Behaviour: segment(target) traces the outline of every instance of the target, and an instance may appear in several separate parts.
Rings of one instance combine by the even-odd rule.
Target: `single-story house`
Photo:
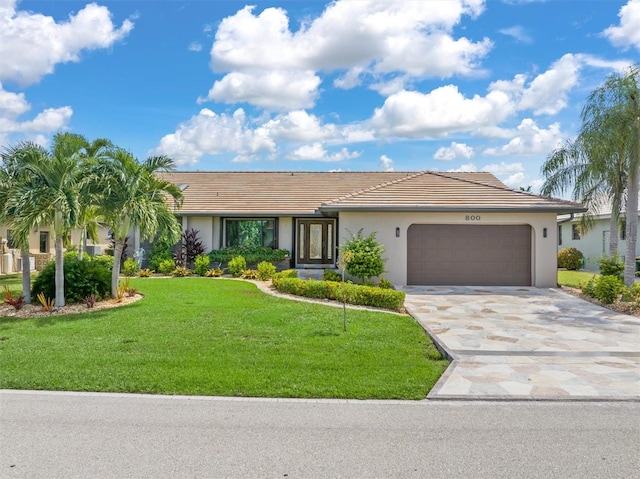
[[[423,171],[419,172],[173,172],[162,175],[181,187],[184,195],[183,205],[176,214],[184,229],[196,228],[206,251],[244,243],[251,234],[253,244],[290,250],[294,268],[335,268],[340,245],[360,230],[366,235],[374,232],[385,250],[385,277],[396,285],[516,285],[546,287],[556,287],[558,215],[586,211],[580,204],[510,189],[489,173],[444,173]],[[137,248],[140,240],[133,238]]]
[[[581,251],[585,258],[585,269],[595,271],[599,270],[599,259],[609,254],[610,225],[611,213],[607,211],[600,212],[596,211],[591,214],[593,222],[592,227],[585,231],[581,230],[581,215],[560,216],[558,220],[558,250],[568,247],[573,247]],[[618,227],[618,253],[624,262],[626,251],[626,229],[625,214],[623,211],[620,216],[620,223]],[[636,257],[640,257],[640,240],[636,245]]]

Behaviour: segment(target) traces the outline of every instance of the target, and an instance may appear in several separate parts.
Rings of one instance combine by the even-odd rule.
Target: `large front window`
[[[275,219],[225,219],[225,247],[238,246],[276,248]]]

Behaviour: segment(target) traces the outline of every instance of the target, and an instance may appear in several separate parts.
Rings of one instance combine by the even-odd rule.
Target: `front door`
[[[319,219],[301,219],[297,221],[297,248],[296,263],[299,265],[333,265],[335,261],[335,220]]]

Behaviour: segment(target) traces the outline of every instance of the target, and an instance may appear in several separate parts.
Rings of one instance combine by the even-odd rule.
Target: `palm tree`
[[[626,247],[624,281],[629,287],[634,283],[636,266],[635,262],[636,252],[638,217],[638,199],[640,172],[640,92],[638,84],[640,80],[640,67],[635,66],[630,68],[622,74],[612,74],[603,85],[591,93],[583,110],[581,134],[591,135],[598,131],[606,131],[609,135],[607,141],[617,149],[624,157],[627,172],[626,193]]]
[[[22,288],[25,304],[31,304],[30,263],[29,238],[31,229],[37,226],[36,224],[19,225],[22,219],[16,207],[16,199],[15,194],[19,189],[20,182],[26,181],[26,170],[20,167],[20,159],[29,154],[29,150],[37,146],[30,143],[21,143],[13,147],[7,147],[0,154],[2,161],[0,168],[0,220],[11,229],[14,243],[19,246],[22,260]]]
[[[108,159],[95,164],[91,170],[94,180],[94,193],[100,197],[99,211],[105,223],[112,231],[114,242],[114,261],[111,287],[113,297],[117,295],[118,279],[122,252],[126,238],[132,228],[138,227],[141,239],[152,239],[158,232],[161,239],[167,239],[171,242],[179,241],[181,228],[169,204],[169,198],[173,199],[174,204],[179,208],[183,197],[181,190],[174,184],[159,177],[156,173],[173,170],[174,161],[165,156],[151,157],[141,163],[128,152],[122,149],[114,149],[108,153]]]
[[[27,238],[33,225],[51,225],[55,239],[55,303],[57,308],[65,306],[64,283],[63,241],[80,223],[82,204],[80,192],[87,177],[81,166],[81,151],[87,141],[81,135],[62,133],[54,136],[51,152],[38,145],[30,144],[19,152],[18,160],[24,176],[12,193],[10,205],[13,216],[16,220],[16,233],[19,238]]]

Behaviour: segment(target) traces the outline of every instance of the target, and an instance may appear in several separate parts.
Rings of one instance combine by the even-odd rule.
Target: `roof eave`
[[[322,205],[318,211],[327,212],[353,211],[360,212],[467,212],[490,213],[548,213],[565,214],[583,212],[587,211],[585,207],[559,205],[557,206],[532,207],[514,207],[450,206],[424,206],[420,205],[410,206],[389,205],[381,206],[341,205]]]

